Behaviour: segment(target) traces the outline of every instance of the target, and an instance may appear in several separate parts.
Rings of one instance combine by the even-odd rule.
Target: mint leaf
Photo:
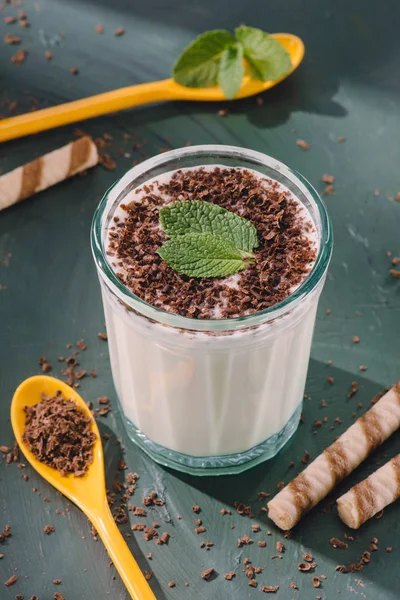
[[[224,208],[208,202],[195,200],[191,201],[176,201],[160,209],[160,223],[165,232],[171,237],[194,233],[206,233],[218,235],[231,243],[239,250],[246,252],[252,252],[254,248],[258,246],[257,230],[251,222]]]
[[[288,53],[281,44],[274,39],[268,34],[259,29],[246,26],[242,26],[235,29],[235,34],[237,41],[244,47],[244,55],[249,64],[252,78],[264,81],[275,80],[285,75],[291,67],[291,61]]]
[[[185,235],[179,235],[168,240],[164,244],[157,252],[176,272],[195,278],[228,276],[238,272],[254,261],[252,255],[240,251],[229,241],[218,235],[207,233],[189,233]]]
[[[185,49],[176,62],[173,69],[173,77],[177,83],[191,87],[205,87],[217,85],[220,62],[224,50],[234,43],[234,38],[228,31],[222,30],[213,30],[204,33],[195,40]]]
[[[218,79],[218,83],[227,99],[233,99],[239,90],[244,76],[243,53],[243,47],[240,45],[234,45],[225,50],[222,55],[219,70]]]

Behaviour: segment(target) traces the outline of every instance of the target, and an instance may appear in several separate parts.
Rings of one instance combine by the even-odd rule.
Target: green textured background
[[[260,597],[260,589],[250,588],[242,570],[245,556],[265,570],[257,578],[260,585],[281,585],[276,597],[282,600],[324,598],[392,600],[399,599],[400,505],[390,506],[381,520],[373,520],[357,532],[348,550],[334,550],[327,540],[346,531],[334,511],[325,515],[318,507],[294,530],[282,560],[271,559],[282,536],[259,509],[257,491],[275,492],[277,482],[290,479],[289,461],[295,460],[295,471],[302,469],[301,458],[307,450],[314,457],[351,422],[351,412],[364,410],[376,392],[400,378],[400,282],[389,277],[390,260],[385,253],[400,254],[400,204],[393,199],[400,189],[399,166],[400,144],[398,3],[394,0],[379,4],[370,0],[260,0],[148,1],[24,0],[31,28],[3,24],[3,16],[17,14],[18,8],[8,5],[0,15],[0,33],[20,35],[29,55],[24,65],[13,65],[9,59],[17,48],[1,45],[0,64],[1,114],[9,115],[7,102],[18,100],[17,113],[31,109],[33,95],[42,107],[129,84],[167,77],[177,53],[201,30],[218,27],[232,28],[243,22],[272,31],[289,31],[303,37],[307,51],[303,65],[290,79],[266,94],[260,108],[253,98],[235,103],[225,119],[216,114],[221,105],[171,103],[137,109],[78,125],[94,137],[108,133],[114,138],[110,152],[118,162],[115,174],[98,167],[0,214],[0,445],[13,442],[8,412],[12,393],[21,380],[38,371],[37,359],[44,353],[60,373],[56,357],[66,353],[65,344],[84,337],[89,347],[81,357],[82,367],[98,369],[99,378],[82,382],[81,392],[88,401],[105,394],[114,399],[106,344],[96,338],[104,327],[100,295],[88,242],[91,217],[103,191],[142,155],[132,149],[132,142],[141,142],[147,155],[190,142],[238,144],[271,154],[304,174],[322,192],[322,173],[336,175],[335,196],[326,198],[335,231],[335,249],[318,316],[305,402],[305,424],[277,458],[239,477],[197,479],[168,471],[153,463],[127,441],[118,414],[111,412],[101,425],[115,434],[105,446],[107,477],[112,482],[119,453],[115,435],[126,443],[126,463],[141,475],[134,503],[153,488],[166,497],[166,507],[149,515],[148,524],[157,519],[172,536],[168,548],[145,542],[139,532],[128,543],[143,568],[154,571],[151,583],[159,599],[239,600]],[[69,504],[28,469],[30,480],[25,484],[16,465],[7,466],[0,463],[0,526],[10,522],[14,536],[0,546],[0,600],[12,600],[17,593],[49,600],[57,590],[68,600],[128,599],[125,591],[100,543],[92,541],[86,518],[73,506],[65,517],[54,514],[57,508],[63,511]],[[0,167],[4,172],[73,139],[73,126],[0,145]],[[252,538],[268,540],[266,550],[254,545],[238,550],[237,538],[251,531],[251,520],[237,515],[221,517],[219,509],[232,506],[235,500],[251,503],[263,531]],[[376,464],[400,451],[400,440],[395,436],[336,490],[338,495],[376,468]],[[345,575],[335,572],[335,565],[357,560],[374,535],[380,547],[362,573]],[[319,590],[312,588],[312,575],[298,572],[297,565],[305,551],[312,552],[318,565],[314,574],[328,576]],[[207,532],[202,539],[216,543],[208,553],[199,548],[200,537],[194,534],[193,503],[199,503]],[[201,570],[214,565],[219,576],[207,583],[200,578]],[[328,415],[329,423],[313,436],[312,420]],[[347,392],[353,379],[361,383],[358,395],[348,401]],[[19,582],[9,589],[2,584],[18,568]],[[296,146],[297,137],[307,140],[312,148],[306,153]],[[47,523],[56,526],[55,534],[46,537],[42,530]],[[122,25],[127,35],[116,39],[111,32]],[[238,573],[229,583],[222,576],[232,569]],[[343,424],[330,431],[335,417],[342,417]],[[55,56],[49,64],[44,58],[46,48]],[[106,29],[102,36],[94,31],[98,22]],[[334,387],[325,382],[328,374],[336,378]],[[69,74],[71,65],[79,68],[79,76]],[[178,587],[169,590],[166,583],[174,579]],[[58,588],[51,583],[57,577],[64,583]],[[361,338],[359,345],[352,344],[353,334]],[[346,136],[346,143],[337,143],[337,136]],[[329,403],[325,410],[319,406],[323,398]],[[289,587],[292,580],[299,586],[298,592]],[[125,132],[132,134],[130,142],[122,139]],[[369,370],[360,374],[359,365],[367,365]],[[153,551],[151,565],[144,557]],[[35,485],[42,496],[31,493]],[[121,147],[130,157],[120,156]]]

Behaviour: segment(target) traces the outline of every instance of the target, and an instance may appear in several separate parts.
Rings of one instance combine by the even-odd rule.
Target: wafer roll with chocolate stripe
[[[92,167],[98,163],[98,154],[96,146],[90,137],[85,136],[65,146],[36,159],[0,177],[0,211],[34,194],[58,183],[88,168]]]
[[[381,444],[395,431],[400,427],[400,382],[399,382],[351,426],[329,447],[311,463],[307,467],[302,473],[293,480],[268,503],[269,516],[277,526],[284,530],[288,530],[297,524],[303,515],[317,504],[332,491],[336,484],[350,473],[376,448]]]
[[[400,453],[367,478],[352,488],[337,500],[339,516],[346,525],[353,529],[357,529],[365,522],[388,505],[392,503],[400,497]]]

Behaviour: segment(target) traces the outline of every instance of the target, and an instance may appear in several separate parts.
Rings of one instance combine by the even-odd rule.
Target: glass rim
[[[214,144],[184,147],[154,156],[133,167],[107,190],[96,209],[92,221],[90,237],[93,256],[99,275],[110,289],[125,303],[138,313],[162,324],[182,329],[197,331],[211,331],[240,329],[254,326],[281,316],[296,306],[318,286],[326,271],[331,257],[333,240],[331,222],[325,204],[315,189],[306,178],[296,171],[270,156],[260,152],[235,146]],[[267,308],[248,315],[225,319],[197,319],[169,312],[152,305],[133,293],[118,279],[107,258],[103,243],[103,218],[110,201],[113,206],[133,180],[144,175],[148,171],[171,160],[184,158],[193,155],[208,155],[216,153],[221,157],[228,156],[248,159],[281,173],[316,204],[321,234],[317,258],[310,272],[298,288],[283,300]]]

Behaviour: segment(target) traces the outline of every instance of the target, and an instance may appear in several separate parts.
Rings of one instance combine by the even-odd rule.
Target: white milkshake
[[[238,472],[275,455],[298,427],[317,305],[331,251],[329,225],[324,208],[315,194],[287,168],[262,154],[230,147],[203,146],[178,150],[147,161],[127,174],[107,195],[95,216],[92,241],[102,289],[114,382],[130,436],[157,461],[185,471],[201,474]],[[230,276],[199,284],[183,277],[180,289],[164,264],[162,276],[169,285],[157,286],[143,278],[148,276],[153,247],[140,243],[160,234],[158,222],[152,219],[134,241],[139,229],[125,224],[130,203],[142,204],[150,197],[149,214],[180,197],[170,185],[175,168],[189,169],[192,174],[199,168],[212,173],[217,165],[227,175],[241,179],[233,170],[250,172],[266,190],[273,189],[272,204],[281,194],[293,223],[288,240],[288,249],[297,248],[292,263],[299,273],[287,269],[291,261],[283,260],[286,269],[280,281],[275,268],[269,276],[273,282],[267,290],[279,302],[269,305],[253,286],[257,276],[246,270]],[[272,260],[279,266],[284,246],[282,242]],[[191,186],[183,182],[184,199],[189,199]],[[300,269],[297,264],[309,256],[314,258]],[[193,300],[188,303],[179,295],[193,293]],[[272,216],[270,221],[284,235],[283,228]],[[273,206],[276,215],[284,220],[286,214]],[[234,211],[242,217],[242,207],[238,201]],[[269,231],[260,221],[256,229]],[[194,196],[200,188],[195,177]],[[145,217],[138,216],[141,229]],[[157,265],[152,270],[157,278]],[[125,250],[127,238],[131,245]]]

